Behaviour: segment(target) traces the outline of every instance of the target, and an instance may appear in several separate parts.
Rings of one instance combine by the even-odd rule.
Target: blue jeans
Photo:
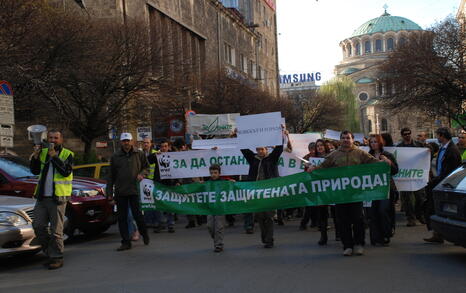
[[[155,226],[162,226],[165,217],[166,221],[167,227],[173,227],[174,225],[174,214],[172,213],[157,211],[155,211],[155,220],[154,222]]]

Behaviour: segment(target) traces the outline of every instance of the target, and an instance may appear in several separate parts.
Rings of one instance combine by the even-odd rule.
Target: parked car
[[[445,238],[448,241],[466,248],[466,161],[463,161],[463,165],[454,171],[434,188],[433,193],[435,208],[435,215],[431,216],[433,230],[437,232]]]
[[[106,181],[110,171],[110,163],[106,162],[101,163],[85,164],[81,165],[77,165],[73,167],[74,172],[73,170],[75,176],[78,176],[98,179]]]
[[[105,193],[105,181],[89,178],[74,176],[73,181],[73,190],[70,196],[70,200],[67,206],[66,215],[68,219],[68,224],[65,233],[71,238],[77,228],[85,234],[98,234],[107,230],[111,224],[115,223],[116,219],[113,213],[113,203],[106,198]],[[39,177],[30,172],[29,166],[29,162],[18,157],[9,155],[0,155],[0,195],[6,195],[32,198]]]
[[[33,211],[35,203],[35,199],[7,196],[0,196],[0,257],[22,254],[34,254],[40,251],[41,247],[39,245],[32,243],[35,236],[32,226],[33,215]]]

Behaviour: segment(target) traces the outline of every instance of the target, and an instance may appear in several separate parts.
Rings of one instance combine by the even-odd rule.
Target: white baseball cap
[[[121,133],[120,137],[120,141],[125,140],[132,140],[133,138],[131,133]]]

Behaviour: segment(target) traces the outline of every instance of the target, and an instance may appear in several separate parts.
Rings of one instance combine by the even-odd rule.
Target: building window
[[[256,68],[256,63],[255,65],[254,61],[250,60],[249,62],[248,71],[249,75],[253,78],[255,79],[257,75]]]
[[[224,46],[224,54],[225,62],[231,65],[235,65],[235,52],[234,48],[232,48],[229,44],[225,43]]]
[[[387,41],[387,50],[389,51],[393,51],[394,47],[394,43],[393,38],[389,38]]]
[[[247,58],[242,54],[240,54],[240,67],[243,72],[247,73],[248,71],[248,65]]]
[[[348,57],[351,57],[352,53],[352,47],[350,43],[347,47]]]
[[[399,39],[399,45],[402,46],[406,43],[406,39],[403,37]]]
[[[381,82],[377,82],[376,85],[376,92],[377,96],[381,97],[383,94],[383,87]]]
[[[383,132],[388,131],[388,123],[387,119],[383,118],[382,117],[381,124],[381,131]]]
[[[239,7],[238,0],[221,0],[220,3],[221,1],[223,5],[228,8],[234,8],[239,9]]]
[[[358,97],[361,102],[363,102],[367,100],[368,98],[368,94],[364,92],[363,92],[359,94]]]
[[[366,41],[364,44],[364,51],[366,54],[371,53],[371,45],[370,41]]]
[[[359,56],[361,55],[361,47],[359,42],[357,43],[356,44],[356,55]]]
[[[376,52],[382,52],[382,40],[378,39],[376,41]]]
[[[372,131],[372,121],[370,120],[368,120],[368,132],[371,133]]]

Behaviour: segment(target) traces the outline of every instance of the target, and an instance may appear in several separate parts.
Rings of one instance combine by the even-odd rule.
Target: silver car
[[[35,235],[32,227],[33,211],[35,203],[35,199],[7,196],[0,196],[0,257],[24,253],[33,254],[40,251],[40,247],[41,246],[30,242],[35,238]]]

